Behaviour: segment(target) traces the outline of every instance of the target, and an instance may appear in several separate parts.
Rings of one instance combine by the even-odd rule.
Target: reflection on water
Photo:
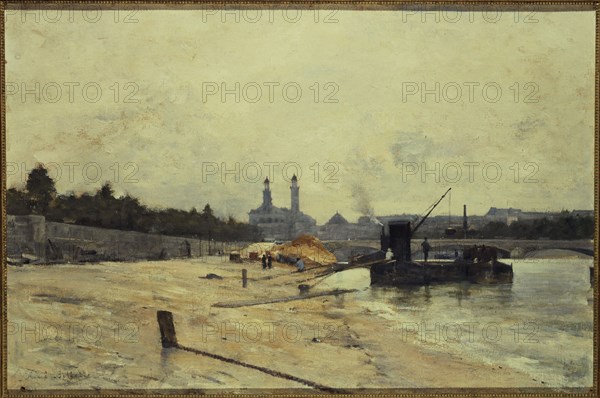
[[[592,386],[593,316],[593,293],[589,278],[589,267],[593,264],[593,260],[514,260],[514,280],[512,284],[494,285],[478,285],[465,282],[401,288],[373,288],[364,293],[361,299],[385,303],[394,311],[400,338],[444,350],[454,351],[486,363],[511,366],[527,372],[546,385],[561,386]]]

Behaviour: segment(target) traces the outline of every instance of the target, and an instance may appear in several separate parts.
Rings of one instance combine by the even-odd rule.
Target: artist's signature
[[[37,371],[29,369],[20,369],[16,371],[17,375],[29,380],[34,379],[46,379],[67,380],[71,380],[86,379],[90,377],[89,373],[87,371],[79,369],[69,370],[56,370],[51,372],[45,371]]]

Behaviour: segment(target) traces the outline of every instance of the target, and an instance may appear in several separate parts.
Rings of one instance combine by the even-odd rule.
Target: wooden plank
[[[352,269],[363,268],[369,268],[375,264],[386,263],[392,263],[396,260],[376,260],[371,262],[361,263],[349,264],[343,267],[336,268],[332,268],[328,269],[322,273],[315,276],[311,278],[307,279],[308,280],[314,279],[331,275],[340,272]]]
[[[163,348],[177,347],[178,345],[173,320],[173,316],[171,312],[167,311],[157,311],[157,320],[159,325],[161,336],[161,343]]]
[[[178,344],[175,335],[175,330],[172,313],[168,311],[157,311],[157,317],[160,329],[163,348],[174,348],[204,356],[225,362],[256,370],[272,376],[296,382],[328,393],[347,394],[344,390],[327,386],[305,379],[279,371],[261,366],[248,363],[235,359],[212,353],[206,351],[188,347]]]
[[[310,293],[299,295],[275,298],[259,300],[245,301],[221,302],[216,303],[212,305],[213,307],[226,308],[236,308],[241,307],[284,302],[307,299],[326,296],[344,294],[359,291],[356,289],[346,289],[344,290],[337,290],[321,292]]]

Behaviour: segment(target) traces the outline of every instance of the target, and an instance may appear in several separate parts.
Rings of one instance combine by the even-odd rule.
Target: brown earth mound
[[[337,260],[334,254],[328,251],[319,239],[311,235],[302,235],[291,242],[280,245],[274,246],[272,250],[283,255],[291,257],[301,257],[303,260],[324,265],[328,265],[336,262]]]
[[[250,255],[250,253],[257,253],[258,257],[262,256],[262,255],[272,251],[275,244],[267,242],[260,242],[254,243],[249,245],[244,248],[241,253],[243,258],[248,258]]]

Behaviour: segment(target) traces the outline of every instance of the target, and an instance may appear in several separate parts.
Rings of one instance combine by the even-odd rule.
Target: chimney
[[[468,238],[467,237],[468,222],[467,221],[467,207],[465,203],[463,206],[463,225],[464,239]]]

